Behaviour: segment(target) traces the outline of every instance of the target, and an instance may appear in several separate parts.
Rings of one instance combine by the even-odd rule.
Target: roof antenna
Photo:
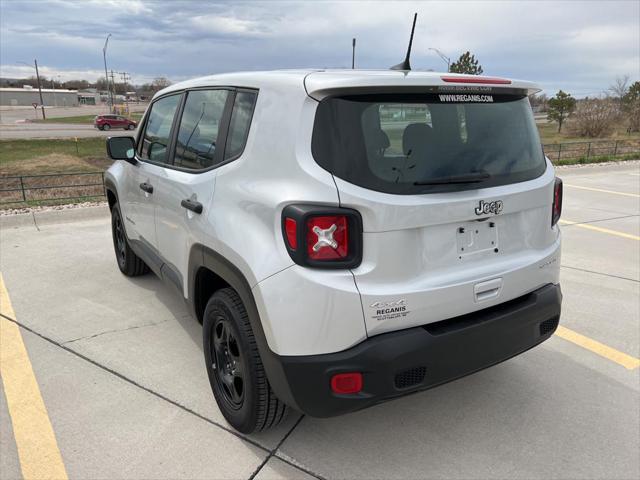
[[[406,56],[403,62],[391,67],[390,70],[398,70],[409,71],[411,70],[410,61],[410,57],[414,33],[417,17],[417,13],[415,13],[414,16],[410,39],[408,47]]]

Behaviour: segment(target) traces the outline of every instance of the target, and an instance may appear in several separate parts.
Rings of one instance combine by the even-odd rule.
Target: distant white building
[[[38,89],[28,86],[21,88],[0,88],[0,106],[31,106],[35,103],[40,104],[40,97]],[[43,87],[42,92],[43,102],[45,106],[65,106],[69,107],[79,105],[78,94],[77,90],[57,89],[44,89]]]
[[[85,105],[98,105],[102,102],[102,98],[101,93],[96,90],[98,89],[92,88],[80,90],[77,93],[79,103]]]

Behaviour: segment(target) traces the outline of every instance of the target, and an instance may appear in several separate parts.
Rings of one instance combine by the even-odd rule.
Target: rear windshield
[[[480,188],[525,181],[538,177],[544,172],[546,164],[528,98],[522,95],[466,94],[389,94],[331,97],[321,101],[317,110],[312,141],[312,153],[317,163],[338,177],[356,185],[383,192],[401,194],[414,194]]]

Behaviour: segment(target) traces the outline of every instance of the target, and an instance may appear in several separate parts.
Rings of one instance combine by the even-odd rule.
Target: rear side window
[[[221,128],[223,114],[229,91],[217,89],[215,90],[195,90],[188,93],[179,127],[174,162],[176,166],[196,170],[206,169],[215,165],[214,158]]]
[[[167,157],[170,141],[171,129],[176,111],[181,99],[181,95],[174,95],[162,98],[153,103],[147,119],[144,133],[139,148],[139,154],[142,159],[160,163],[167,163]]]
[[[239,91],[236,95],[231,117],[224,157],[225,161],[238,157],[243,152],[248,135],[257,95],[253,92]]]
[[[524,181],[536,178],[544,172],[546,165],[528,98],[524,96],[503,95],[381,94],[332,97],[323,100],[317,108],[312,141],[312,153],[317,163],[338,177],[356,185],[383,192],[401,194],[415,194],[481,188]]]

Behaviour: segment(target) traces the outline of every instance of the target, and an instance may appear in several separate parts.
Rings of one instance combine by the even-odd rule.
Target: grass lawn
[[[79,138],[77,142],[73,139],[36,139],[0,140],[0,176],[31,175],[53,173],[86,172],[103,171],[113,162],[107,158],[105,138],[97,137],[95,138]]]
[[[54,139],[0,140],[0,190],[6,190],[0,193],[0,208],[12,208],[37,205],[49,205],[61,203],[75,203],[95,199],[103,199],[102,178],[100,174],[86,175],[27,177],[31,175],[41,175],[63,173],[84,173],[103,172],[112,162],[106,155],[105,138],[79,138],[77,142],[73,139]],[[23,201],[22,187],[24,187],[27,201]],[[22,178],[9,178],[17,176],[26,176]],[[44,189],[39,187],[55,187]]]
[[[46,120],[40,119],[36,120],[32,120],[33,123],[55,123],[78,124],[93,124],[94,119],[96,115],[81,115],[79,116],[60,117],[48,118]]]

